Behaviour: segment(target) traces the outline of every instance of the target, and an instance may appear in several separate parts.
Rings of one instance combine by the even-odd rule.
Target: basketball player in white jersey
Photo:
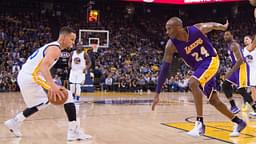
[[[248,36],[245,36],[244,38],[244,42],[246,47],[244,48],[243,53],[250,68],[250,83],[252,95],[252,97],[255,103],[256,99],[256,74],[255,76],[256,70],[256,48],[255,50],[256,45],[256,41],[255,37],[253,43],[252,41],[252,37]],[[251,113],[251,115],[255,115],[256,117],[256,113]]]
[[[244,39],[244,43],[246,47],[244,49],[243,53],[246,58],[246,60],[248,63],[250,67],[250,86],[252,86],[251,89],[252,93],[252,97],[255,102],[256,100],[256,74],[255,76],[256,72],[256,51],[255,47],[250,46],[252,42],[252,37],[250,36],[245,36]]]
[[[91,61],[89,56],[88,55],[83,49],[83,47],[81,43],[78,43],[75,50],[72,52],[71,51],[71,56],[69,60],[70,74],[69,76],[70,90],[75,96],[74,98],[77,103],[78,101],[79,102],[80,97],[81,93],[81,84],[84,84],[85,79],[85,75],[91,65]],[[79,105],[78,103],[76,104],[77,112],[78,114],[79,109]]]
[[[5,125],[16,137],[21,137],[20,127],[23,121],[30,116],[35,113],[49,105],[47,94],[46,91],[50,91],[52,93],[49,97],[57,99],[55,97],[63,98],[63,94],[60,90],[64,88],[55,84],[50,72],[51,67],[54,65],[60,56],[62,50],[72,47],[75,41],[76,37],[74,30],[68,27],[61,27],[58,40],[47,44],[38,49],[30,56],[22,67],[21,71],[19,72],[17,80],[20,88],[21,93],[27,107],[24,111],[19,113],[12,119],[5,121]],[[67,141],[78,140],[83,140],[91,138],[91,136],[85,134],[81,131],[78,123],[76,120],[76,112],[75,105],[73,101],[73,97],[71,92],[69,91],[69,95],[67,100],[64,105],[64,108],[68,118],[69,123],[68,124]]]

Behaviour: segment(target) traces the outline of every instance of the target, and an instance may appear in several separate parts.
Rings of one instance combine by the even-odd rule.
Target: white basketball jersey
[[[249,64],[250,70],[250,83],[252,86],[256,86],[256,74],[255,76],[256,70],[256,49],[252,50],[254,51],[249,52],[246,48],[246,46],[243,51],[244,57],[245,57],[248,64]]]
[[[72,71],[83,72],[83,71],[86,67],[85,62],[86,64],[84,56],[84,51],[82,51],[82,52],[78,54],[77,51],[73,51],[72,59],[71,68]]]
[[[53,42],[46,44],[38,49],[31,55],[28,58],[25,63],[24,63],[20,72],[24,74],[27,74],[32,76],[32,80],[46,89],[50,88],[40,73],[40,69],[39,71],[40,66],[45,54],[45,50],[50,46],[55,46],[60,47],[60,44],[56,41],[54,42]],[[58,61],[56,60],[55,60],[51,67]]]

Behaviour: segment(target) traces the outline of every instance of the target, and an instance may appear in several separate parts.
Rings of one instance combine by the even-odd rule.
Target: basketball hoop
[[[93,50],[94,53],[95,51],[95,54],[98,50],[98,44],[91,44],[91,46]]]

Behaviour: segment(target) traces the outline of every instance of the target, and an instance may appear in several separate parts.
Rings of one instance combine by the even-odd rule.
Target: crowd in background
[[[157,76],[164,52],[165,43],[168,39],[165,33],[165,23],[168,18],[172,16],[179,16],[184,20],[184,26],[206,21],[212,21],[224,23],[227,18],[230,23],[230,29],[234,34],[236,39],[242,44],[243,36],[254,33],[255,27],[253,16],[253,10],[247,3],[235,4],[212,4],[200,9],[196,6],[188,7],[174,6],[135,4],[128,5],[124,2],[121,2],[117,5],[109,4],[105,3],[104,7],[96,4],[94,6],[100,10],[101,18],[98,25],[101,29],[110,30],[110,44],[108,48],[99,49],[97,53],[90,52],[90,56],[93,60],[93,67],[89,70],[93,75],[94,84],[96,88],[100,88],[107,91],[153,91],[157,82]],[[0,66],[0,92],[9,91],[18,91],[17,81],[16,78],[18,73],[26,59],[33,51],[48,42],[55,40],[60,26],[69,25],[78,31],[81,28],[91,28],[86,22],[86,11],[87,5],[77,2],[72,5],[68,3],[60,3],[28,1],[28,2],[19,1],[17,2],[10,1],[6,2],[0,2]],[[170,77],[166,82],[164,87],[166,91],[183,92],[188,91],[188,79],[192,72],[182,61],[178,55],[175,55]],[[221,90],[221,78],[225,72],[230,68],[230,62],[226,46],[223,40],[223,32],[215,31],[208,34],[208,37],[212,42],[214,46],[217,50],[221,60],[221,64],[218,76],[218,89]],[[57,73],[53,75],[60,81],[67,81],[68,77],[68,66],[58,66]],[[79,9],[76,13],[69,9]],[[67,10],[67,6],[72,7]]]

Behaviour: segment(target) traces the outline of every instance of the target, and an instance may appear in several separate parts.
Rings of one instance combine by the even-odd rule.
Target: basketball
[[[57,105],[61,105],[65,103],[68,98],[68,91],[65,89],[61,89],[61,91],[62,91],[64,95],[64,99],[60,99],[57,97],[56,96],[56,100],[52,99],[49,97],[51,93],[50,92],[49,90],[48,93],[48,99],[51,104]]]
[[[249,0],[249,1],[252,6],[256,6],[256,0]]]

